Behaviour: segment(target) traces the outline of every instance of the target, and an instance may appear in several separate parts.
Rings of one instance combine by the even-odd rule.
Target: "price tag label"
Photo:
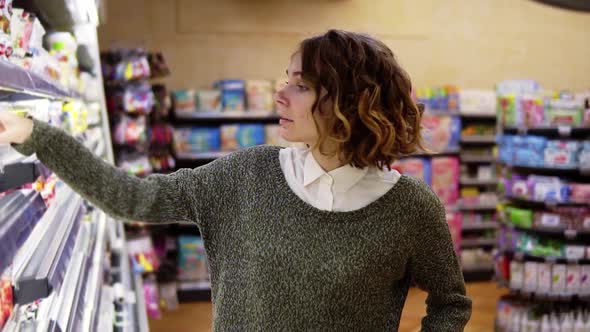
[[[560,215],[556,214],[547,213],[543,213],[541,219],[541,223],[543,226],[552,227],[558,227],[560,224]]]
[[[546,262],[554,264],[557,263],[558,258],[557,257],[549,256],[550,257],[546,257],[545,260]]]
[[[571,126],[560,125],[559,127],[558,125],[558,132],[560,137],[569,137],[571,136],[572,128]]]

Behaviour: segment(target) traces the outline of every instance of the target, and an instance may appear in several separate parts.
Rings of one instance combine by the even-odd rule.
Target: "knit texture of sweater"
[[[78,193],[106,212],[121,219],[160,223],[165,222],[192,222],[198,225],[204,241],[210,270],[213,308],[214,331],[397,331],[405,300],[412,280],[428,293],[427,314],[422,321],[422,331],[462,331],[471,314],[471,301],[466,296],[463,278],[445,218],[445,209],[433,192],[422,182],[403,175],[395,186],[384,195],[364,208],[347,212],[333,212],[320,210],[309,205],[292,192],[281,170],[278,147],[262,146],[239,151],[196,169],[182,169],[170,175],[152,175],[142,179],[129,175],[98,158],[68,134],[35,119],[32,135],[22,144],[13,146],[22,154],[29,155],[36,153],[39,159]]]

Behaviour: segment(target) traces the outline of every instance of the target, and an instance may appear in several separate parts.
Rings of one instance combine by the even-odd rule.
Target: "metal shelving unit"
[[[109,294],[109,286],[103,278],[108,267],[107,253],[112,242],[108,235],[111,229],[121,224],[109,219],[101,212],[92,207],[63,183],[57,182],[55,201],[46,209],[40,195],[26,189],[20,189],[0,199],[0,237],[3,247],[0,272],[10,264],[15,306],[3,329],[4,332],[33,330],[38,331],[102,331],[113,329],[113,320],[101,321],[101,313],[113,306],[117,299]],[[36,74],[4,61],[0,61],[0,99],[7,104],[25,100],[33,103],[44,100],[59,102],[79,102],[91,105],[97,112],[90,129],[76,138],[99,156],[112,164],[113,157],[103,91],[92,97],[67,90],[57,83],[51,82]],[[46,29],[66,28],[74,34],[79,44],[85,46],[94,62],[94,73],[99,82],[98,86],[102,86],[101,69],[96,31],[97,19],[89,13],[59,12],[76,9],[63,0],[47,2],[24,2],[28,10],[42,17]],[[39,175],[48,176],[52,173],[34,157],[23,157],[14,153],[3,151],[0,160],[0,192],[18,188],[24,184],[35,182]],[[147,331],[147,319],[125,331]],[[83,10],[91,10],[100,1],[85,1],[85,6],[78,7]],[[126,273],[131,274],[126,254],[120,262],[127,263]],[[133,310],[139,313],[145,308],[134,305]],[[35,309],[31,309],[30,302],[35,302]],[[37,208],[40,201],[43,208]],[[33,317],[30,310],[35,310]]]
[[[462,135],[460,141],[461,146],[460,159],[462,171],[471,171],[480,165],[484,165],[494,167],[495,163],[495,159],[493,156],[493,148],[496,142],[496,137],[493,135]],[[487,215],[495,213],[496,209],[496,202],[480,202],[468,204],[462,201],[457,207],[463,214],[462,233],[471,235],[478,234],[487,234],[487,236],[498,228],[498,224],[494,221],[490,221],[469,223],[465,221],[466,214],[480,216],[483,214]],[[467,176],[467,174],[473,174],[473,172],[468,172],[460,177],[459,182],[461,188],[471,187],[475,187],[484,192],[490,192],[492,188],[496,186],[499,181],[494,177],[487,179],[483,179]],[[480,124],[496,126],[496,114],[463,113],[460,114],[464,131],[469,125],[480,125]],[[474,239],[461,239],[461,246],[462,250],[482,249],[489,253],[494,247],[496,239],[482,238]],[[476,281],[491,280],[493,276],[493,266],[486,266],[479,269],[475,269],[467,267],[464,272],[465,281]],[[469,151],[469,147],[479,149],[476,151]],[[485,149],[486,153],[481,152]]]

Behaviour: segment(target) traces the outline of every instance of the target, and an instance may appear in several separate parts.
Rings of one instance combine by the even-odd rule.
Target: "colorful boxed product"
[[[197,90],[196,92],[198,104],[197,108],[199,112],[203,112],[207,113],[209,112],[213,113],[222,111],[221,91],[213,89],[207,90]]]
[[[35,16],[19,8],[14,8],[13,11],[11,23],[11,37],[12,41],[13,57],[21,59],[24,58],[29,49],[29,42],[33,29]]]
[[[224,151],[233,151],[238,149],[239,147],[237,136],[240,125],[236,124],[230,124],[226,125],[222,125],[220,128],[221,142],[221,149]]]
[[[496,115],[496,93],[492,90],[465,89],[461,89],[459,93],[460,111],[464,114],[473,114]]]
[[[590,184],[586,184],[574,183],[570,185],[570,195],[569,200],[573,202],[585,203],[589,203],[590,201]]]
[[[523,96],[520,100],[522,113],[523,123],[526,127],[532,128],[542,126],[545,122],[545,110],[544,106],[543,99],[539,97],[527,96]]]
[[[147,140],[147,125],[145,117],[131,117],[124,114],[120,114],[116,117],[118,118],[113,128],[113,140],[116,144],[123,145],[127,145],[131,146],[144,144]]]
[[[538,272],[538,263],[528,261],[524,263],[524,281],[523,285],[525,290],[533,292],[536,291],[538,279],[537,280]]]
[[[559,214],[541,211],[535,211],[534,214],[534,226],[542,228],[544,227],[553,228],[565,228],[565,225],[561,221],[561,217]]]
[[[510,288],[513,289],[522,289],[524,280],[524,267],[523,263],[516,261],[511,261],[510,264]]]
[[[196,103],[195,92],[194,90],[176,90],[172,92],[173,102],[174,106],[174,110],[176,114],[189,114],[193,113],[197,111],[197,107]]]
[[[532,228],[534,218],[533,217],[533,211],[531,210],[512,207],[506,207],[506,212],[510,222],[515,225],[524,228]]]
[[[459,95],[458,88],[449,84],[448,86],[441,87],[423,88],[416,90],[416,96],[417,102],[424,104],[426,109],[429,110],[439,112],[456,112],[459,108]]]
[[[577,168],[578,164],[578,155],[577,151],[569,151],[564,149],[552,148],[546,148],[544,152],[545,156],[545,166],[549,167],[564,168]]]
[[[544,137],[538,136],[526,136],[522,137],[515,137],[513,142],[516,147],[514,154],[514,164],[524,166],[540,167],[544,166],[544,159],[545,161],[544,151],[548,140]]]
[[[0,329],[1,329],[10,316],[12,312],[13,308],[13,291],[11,281],[7,276],[0,276]]]
[[[582,106],[579,101],[573,100],[565,100],[560,99],[556,100],[552,100],[550,103],[550,108],[547,113],[547,124],[552,125],[558,125],[579,126],[582,124],[583,116],[583,111]]]
[[[531,188],[532,195],[532,199],[536,201],[549,202],[564,202],[568,201],[569,191],[569,187],[564,183],[557,177],[551,177],[531,175],[528,179],[529,184],[529,188]]]
[[[134,271],[140,273],[157,271],[160,264],[159,259],[154,249],[153,244],[151,237],[147,236],[143,236],[138,238],[130,239],[127,242],[128,254],[133,264]]]
[[[174,133],[174,139],[175,151],[178,153],[187,153],[185,152],[193,153],[219,151],[221,146],[220,129],[213,127],[194,127],[192,128],[175,128]]]
[[[273,108],[273,90],[271,81],[259,80],[247,80],[246,83],[247,105],[248,105],[247,109],[251,111],[272,112]]]
[[[229,151],[265,144],[265,129],[264,125],[256,124],[246,124],[238,125],[232,124],[234,125],[225,125],[221,126],[221,146],[223,151]]]
[[[590,142],[586,141],[582,143],[582,148],[579,154],[579,168],[583,170],[590,170]]]
[[[252,147],[257,145],[261,145],[265,143],[265,130],[264,125],[260,124],[243,124],[239,126],[237,134],[236,134],[238,146],[239,148],[243,148]]]
[[[566,289],[566,282],[567,266],[564,264],[554,264],[552,267],[552,279],[551,292],[554,294],[563,294]]]
[[[499,139],[499,144],[498,157],[501,162],[508,164],[512,164],[515,150],[514,144],[513,142],[516,136],[508,135],[501,135]]]
[[[423,129],[422,133],[426,148],[435,152],[442,152],[450,150],[458,149],[459,145],[461,130],[461,121],[459,117],[446,115],[437,115],[425,113],[422,118],[422,125]]]
[[[502,94],[510,93],[519,94],[533,94],[539,91],[540,87],[539,83],[533,80],[518,79],[516,80],[507,80],[497,83],[496,87],[497,93]]]
[[[216,83],[215,86],[217,89],[221,90],[221,95],[222,105],[223,111],[229,112],[234,111],[245,111],[245,82],[242,80],[221,80]]]
[[[532,188],[530,188],[530,184],[528,181],[528,177],[517,174],[513,174],[508,183],[509,187],[509,192],[508,196],[511,197],[529,199],[532,195]]]
[[[178,279],[183,280],[199,280],[204,281],[209,279],[209,274],[204,244],[203,239],[198,236],[191,236],[181,235],[178,238],[179,259],[178,257]]]
[[[123,94],[122,107],[126,112],[132,113],[136,113],[147,114],[151,112],[155,104],[155,97],[151,85],[146,82],[142,82],[144,83],[130,85],[126,87]]]
[[[11,32],[10,30],[11,26],[12,12],[12,0],[0,0],[0,61],[4,58],[9,58],[12,54]]]
[[[431,176],[432,186],[431,184],[432,189],[443,203],[443,204],[448,205],[456,204],[459,197],[459,188],[458,184],[459,180],[459,160],[455,157],[437,157],[431,159],[432,178]]]
[[[431,160],[424,158],[406,158],[397,161],[392,167],[400,172],[400,173],[414,177],[423,181],[427,184],[431,186],[431,177],[432,173],[431,166]]]
[[[500,122],[503,126],[516,126],[519,122],[517,117],[516,98],[514,95],[498,95],[498,118]]]

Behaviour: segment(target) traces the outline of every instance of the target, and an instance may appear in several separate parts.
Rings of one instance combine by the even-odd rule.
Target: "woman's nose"
[[[281,105],[287,107],[289,106],[289,102],[287,97],[285,95],[284,91],[284,87],[274,93],[274,98],[276,103]]]

